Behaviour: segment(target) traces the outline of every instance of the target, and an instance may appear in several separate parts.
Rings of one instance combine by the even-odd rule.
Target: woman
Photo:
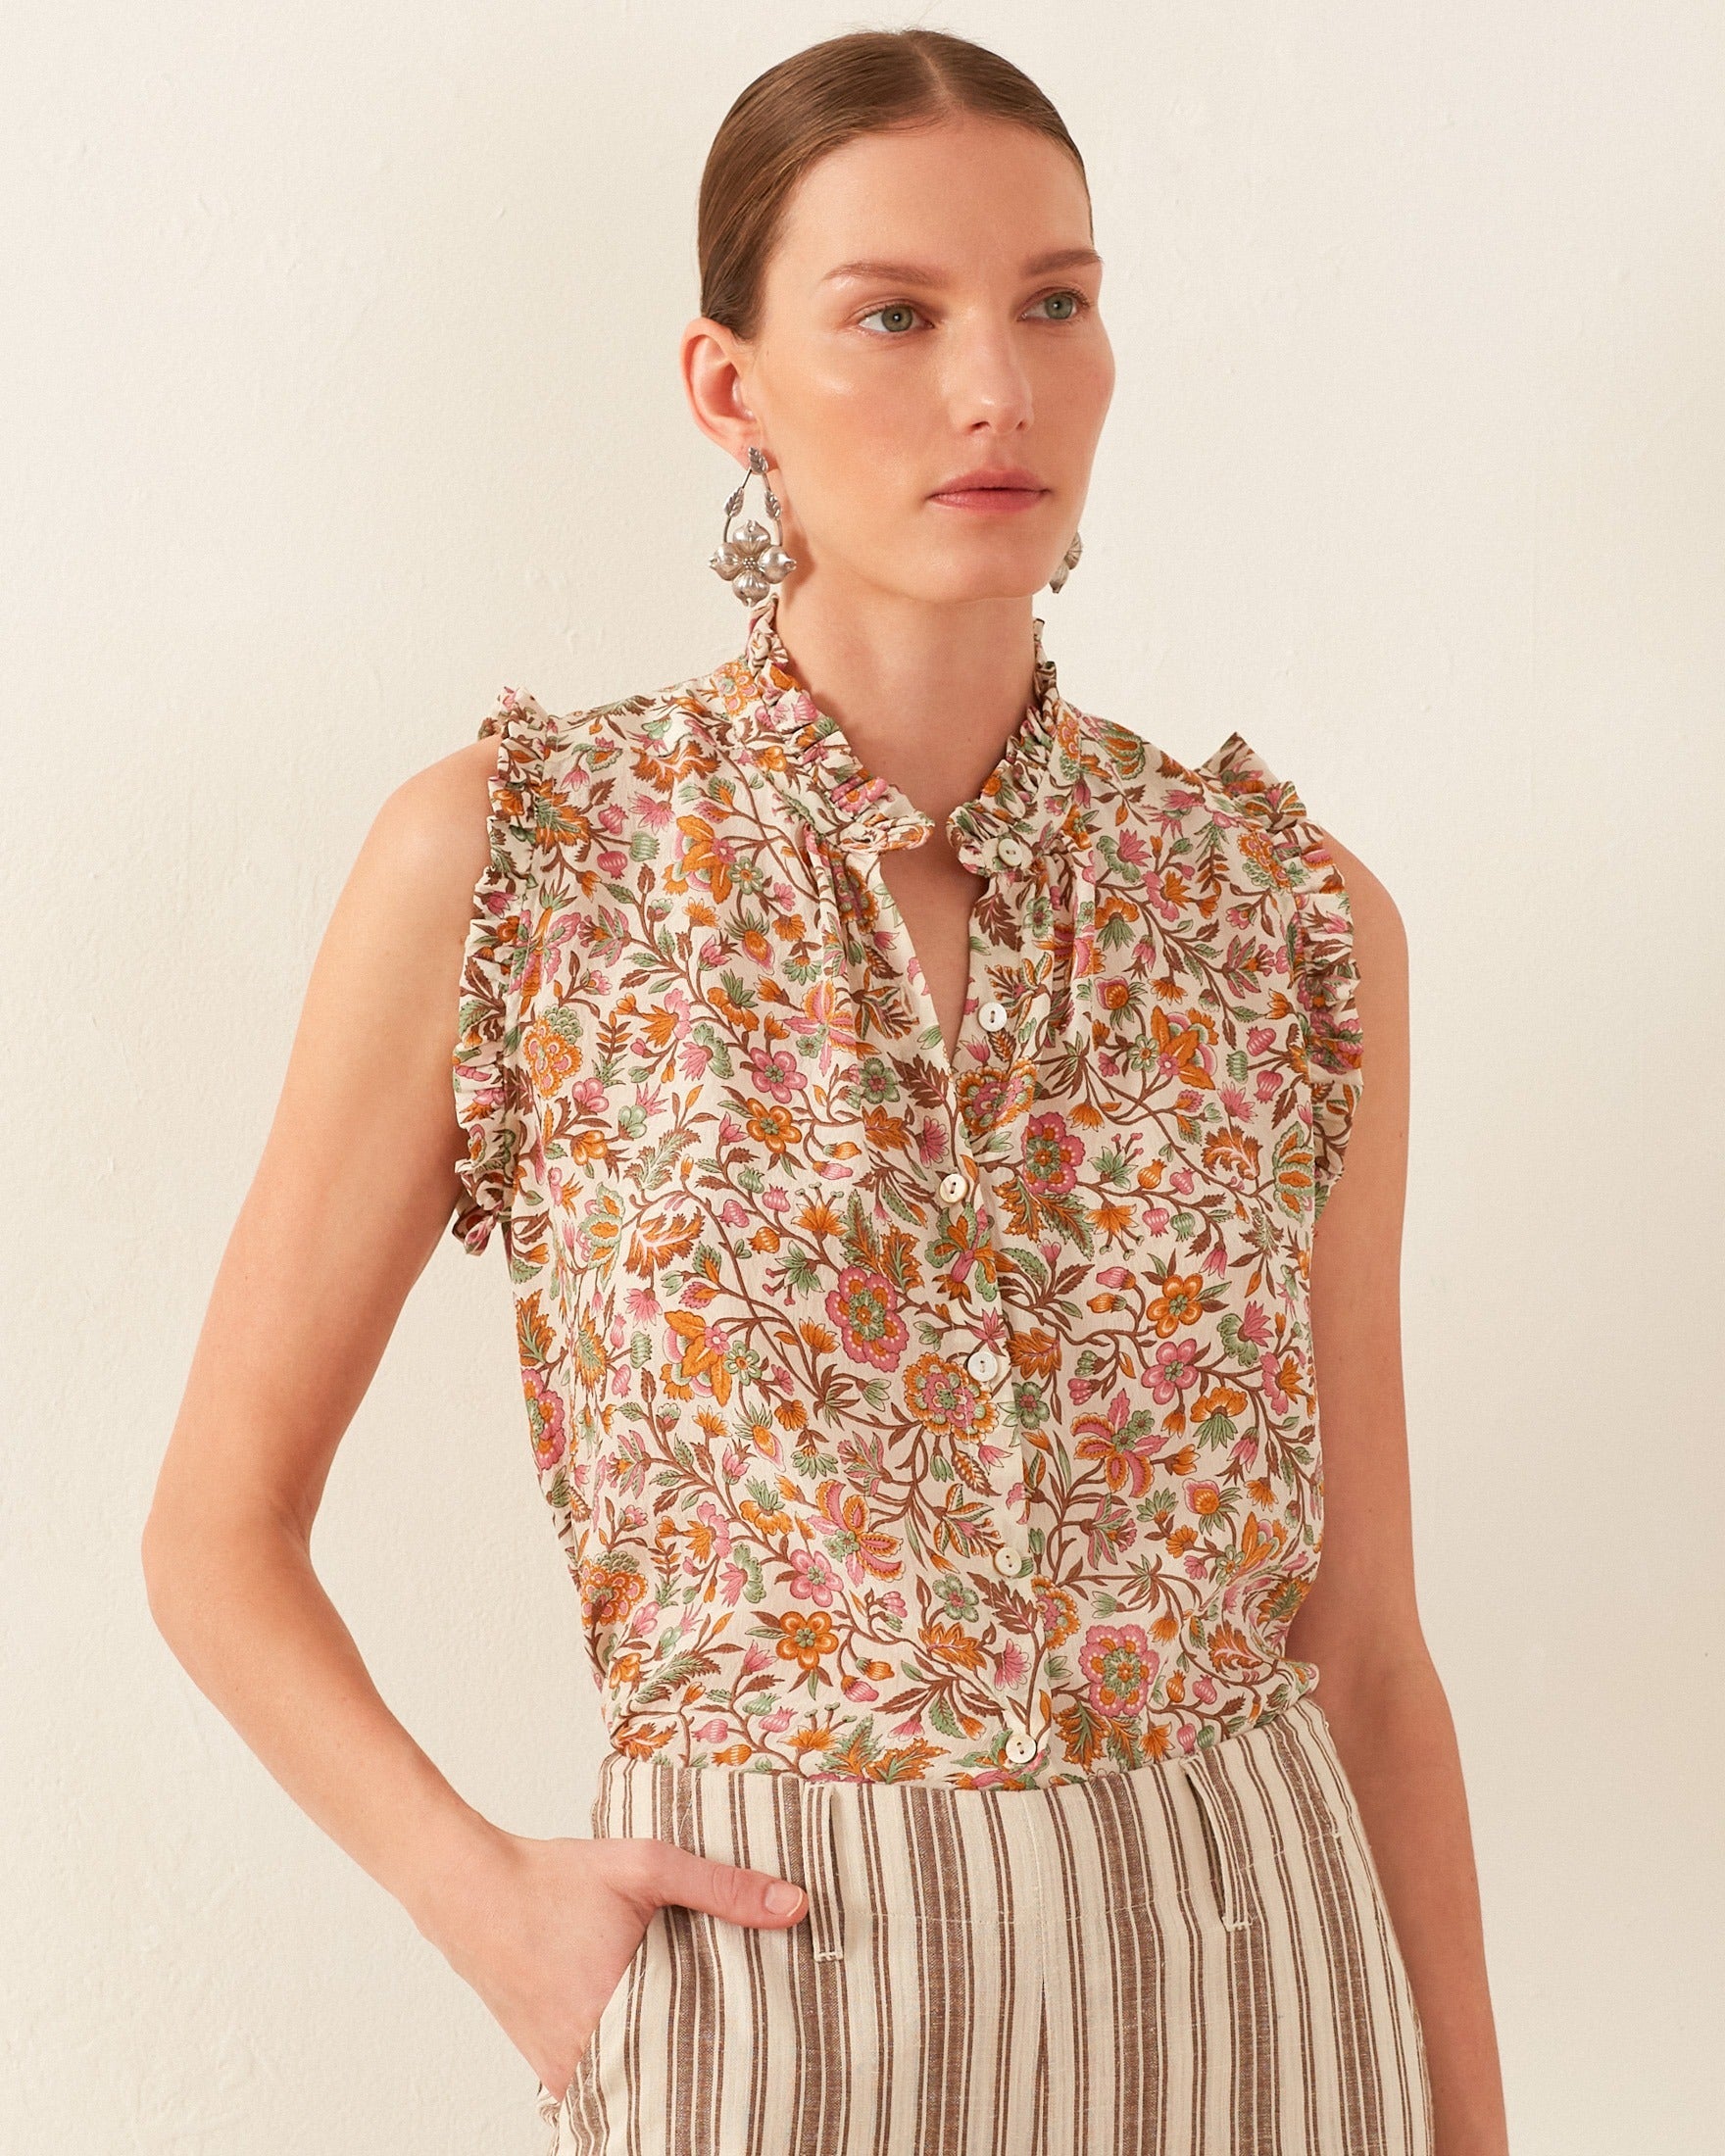
[[[387,802],[328,928],[268,1152],[223,1265],[146,1538],[152,1601],[175,1650],[300,1803],[407,1907],[533,2065],[553,2144],[566,2150],[1494,2152],[1505,2144],[1462,1779],[1414,1600],[1396,1309],[1406,1095],[1405,953],[1389,897],[1236,733],[1195,770],[1063,697],[1030,599],[1078,562],[1077,522],[1113,380],[1083,167],[1053,108],[1010,65],[954,36],[919,30],[840,36],[773,69],[743,93],[712,147],[700,206],[703,307],[681,353],[694,416],[761,488],[770,531],[729,500],[713,564],[750,610],[737,653],[673,686],[561,717],[507,692],[476,740]],[[446,1225],[472,1250],[507,1250],[535,1465],[575,1582],[611,1739],[587,1839],[517,1838],[465,1805],[385,1709],[309,1564],[308,1536],[330,1458],[409,1290]],[[1321,1475],[1312,1340],[1324,1348]]]

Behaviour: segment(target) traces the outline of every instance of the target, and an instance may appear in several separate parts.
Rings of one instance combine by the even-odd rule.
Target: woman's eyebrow
[[[826,271],[820,281],[855,281],[879,279],[927,285],[941,282],[942,270],[930,266],[872,260],[857,260],[841,264]],[[1101,267],[1103,258],[1092,248],[1067,248],[1054,251],[1035,258],[1022,266],[1024,274],[1033,275],[1056,270],[1083,267]]]

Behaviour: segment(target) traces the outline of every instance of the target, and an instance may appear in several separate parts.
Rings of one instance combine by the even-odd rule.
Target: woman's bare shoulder
[[[465,937],[474,890],[490,856],[491,782],[498,760],[497,742],[486,736],[435,760],[398,784],[378,805],[355,864],[354,879],[387,922],[387,933],[445,947],[457,933]]]

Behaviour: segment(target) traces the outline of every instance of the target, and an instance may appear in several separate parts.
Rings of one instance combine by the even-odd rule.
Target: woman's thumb
[[[655,1899],[705,1911],[728,1922],[757,1927],[786,1927],[806,1914],[807,1898],[802,1886],[777,1875],[725,1864],[665,1843],[664,1860],[655,1883]]]

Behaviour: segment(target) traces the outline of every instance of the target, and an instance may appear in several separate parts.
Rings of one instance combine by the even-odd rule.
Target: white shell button
[[[1004,1366],[1003,1358],[997,1351],[986,1346],[978,1346],[965,1357],[965,1366],[968,1372],[981,1383],[990,1383],[1000,1375]]]
[[[1015,1764],[1022,1764],[1035,1757],[1042,1747],[1028,1733],[1018,1732],[1010,1737],[1004,1748],[1006,1757]]]
[[[997,1570],[1004,1578],[1019,1578],[1030,1569],[1033,1561],[1027,1553],[1022,1554],[1003,1544],[996,1552],[994,1561]]]
[[[968,1188],[967,1178],[961,1172],[954,1171],[944,1176],[939,1185],[939,1192],[942,1200],[950,1203],[955,1203],[963,1199]]]
[[[1008,1024],[1009,1015],[1006,1006],[997,1000],[983,1003],[979,1011],[979,1019],[984,1029],[992,1033],[1000,1030]]]
[[[1015,835],[1008,834],[1001,839],[998,846],[999,858],[1010,867],[1021,867],[1028,858],[1028,848]]]

